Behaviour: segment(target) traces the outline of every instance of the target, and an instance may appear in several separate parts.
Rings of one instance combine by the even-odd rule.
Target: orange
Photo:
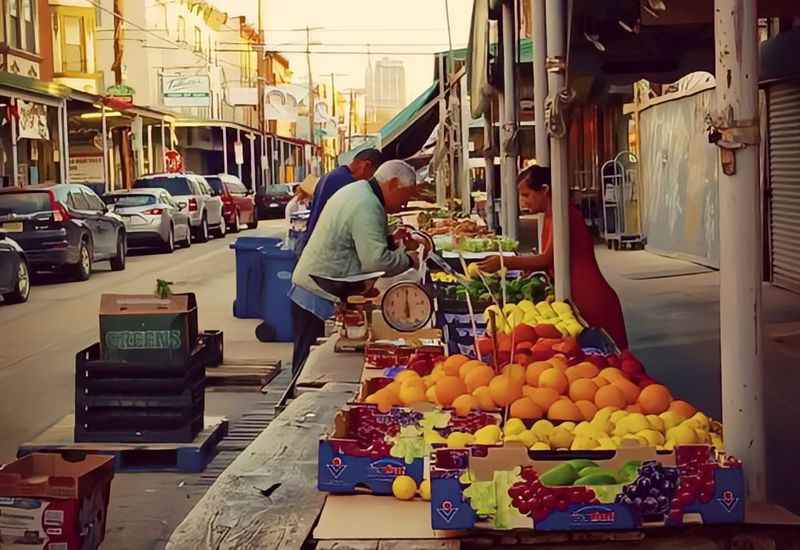
[[[537,389],[536,387],[528,385],[523,385],[522,388],[523,396],[527,396],[531,395],[532,392]]]
[[[477,399],[479,408],[483,411],[496,411],[497,407],[492,398],[489,385],[476,388],[471,395]]]
[[[543,361],[538,361],[528,364],[526,371],[526,381],[528,385],[534,386],[538,386],[541,373],[552,368],[553,364]]]
[[[413,378],[419,380],[420,376],[416,371],[408,369],[410,370],[404,370],[400,372],[394,377],[394,381],[402,384],[404,382]]]
[[[477,388],[483,386],[487,386],[495,374],[492,368],[484,364],[476,366],[469,371],[464,379],[464,381],[467,387],[468,391],[473,392]]]
[[[595,395],[594,404],[600,409],[607,407],[615,407],[618,409],[623,409],[628,405],[624,395],[620,389],[613,385],[609,384],[598,389]]]
[[[437,398],[436,397],[436,389],[435,385],[431,385],[426,391],[426,399],[431,403],[439,405]]]
[[[444,363],[443,361],[440,361],[436,362],[431,372],[431,375],[443,375],[445,374]]]
[[[599,375],[591,379],[593,380],[598,387],[598,388],[609,384],[610,382],[606,379]]]
[[[545,412],[528,397],[522,397],[513,402],[510,407],[509,414],[511,418],[517,418],[525,420],[532,420],[542,418]]]
[[[456,376],[445,376],[438,381],[435,386],[437,401],[444,406],[450,406],[457,397],[466,393],[467,389],[463,382]]]
[[[631,404],[626,407],[625,410],[630,413],[641,413],[643,412],[639,404]]]
[[[447,357],[444,361],[444,370],[447,375],[456,376],[459,374],[459,367],[471,359],[463,355],[458,354]]]
[[[469,360],[461,365],[458,370],[458,376],[464,381],[469,372],[473,369],[481,365],[485,365],[482,361],[476,360]]]
[[[410,405],[417,402],[426,401],[426,387],[422,384],[418,384],[410,381],[403,384],[398,395],[400,402],[404,405]]]
[[[671,407],[672,398],[671,394],[667,388],[660,384],[652,384],[642,389],[638,397],[638,403],[641,408],[643,413],[648,414],[661,414]],[[691,417],[693,413],[686,416],[680,412],[676,411],[681,416],[686,418]],[[678,407],[683,409],[688,408],[680,405]],[[690,408],[692,407],[687,402],[686,404]]]
[[[539,378],[539,386],[553,389],[561,395],[565,393],[569,386],[569,382],[565,374],[558,368],[554,367],[547,370],[542,373]]]
[[[668,410],[675,412],[679,416],[683,418],[691,418],[697,411],[697,409],[686,401],[679,400],[675,400],[670,403]],[[640,395],[640,401],[641,399],[641,393]]]
[[[610,382],[618,378],[624,378],[624,373],[620,369],[613,367],[608,367],[603,369],[599,372],[599,376],[603,377]]]
[[[625,378],[617,378],[612,381],[611,384],[617,387],[624,395],[628,405],[636,403],[641,390],[636,384]]]
[[[518,384],[508,375],[498,375],[493,378],[489,385],[491,396],[494,402],[501,407],[505,407],[509,405],[514,401],[522,396],[522,384]]]
[[[381,389],[366,398],[365,403],[376,404],[378,409],[382,413],[388,413],[395,404],[399,404],[396,399],[396,396],[385,388]]]
[[[576,402],[582,400],[593,401],[598,388],[596,384],[590,379],[584,378],[573,381],[569,389],[569,395],[572,400]]]
[[[468,415],[470,411],[478,408],[478,399],[469,394],[465,394],[458,397],[453,401],[452,405],[455,411],[458,416],[464,416]]]
[[[562,354],[557,354],[547,360],[551,365],[564,370],[568,367],[568,359]]]
[[[503,368],[502,373],[509,376],[514,383],[520,386],[524,385],[526,382],[526,368],[521,365],[512,363]]]
[[[558,420],[578,422],[583,421],[584,417],[579,408],[572,401],[567,398],[562,398],[555,401],[548,410],[547,417],[552,420]]]
[[[589,378],[593,378],[599,374],[599,369],[593,364],[589,362],[582,362],[566,369],[566,373],[571,383],[574,379]]]
[[[581,412],[585,421],[591,421],[594,417],[597,412],[597,408],[592,401],[588,400],[576,400],[575,404]]]
[[[560,396],[556,391],[551,388],[534,388],[529,391],[528,395],[532,400],[536,404],[544,410],[548,410],[549,408]]]

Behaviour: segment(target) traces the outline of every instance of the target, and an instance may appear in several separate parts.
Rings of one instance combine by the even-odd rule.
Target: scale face
[[[384,293],[381,304],[381,308],[384,320],[390,327],[399,332],[413,332],[422,328],[427,324],[433,314],[434,307],[432,299],[422,286],[413,282],[400,282],[387,289]]]

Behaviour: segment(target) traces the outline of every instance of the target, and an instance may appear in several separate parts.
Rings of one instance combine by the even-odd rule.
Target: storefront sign
[[[106,96],[114,101],[115,107],[129,106],[133,104],[133,99],[136,91],[131,87],[126,85],[114,85],[107,88],[106,92]]]
[[[105,181],[103,170],[103,159],[102,155],[98,156],[80,156],[70,155],[69,164],[69,175],[70,181],[77,182],[101,182]]]
[[[243,147],[242,142],[238,141],[234,143],[235,161],[236,165],[240,165],[244,164],[243,151]]]
[[[47,106],[22,100],[17,100],[17,105],[19,120],[19,138],[23,138],[40,140],[50,140],[50,135],[47,123]]]
[[[164,105],[170,107],[209,107],[211,102],[210,81],[208,75],[187,76],[169,75],[163,75],[163,97]]]
[[[292,93],[279,87],[273,86],[265,87],[265,95],[264,100],[265,104],[264,113],[265,120],[280,120],[290,122],[296,122],[298,117],[298,100]]]

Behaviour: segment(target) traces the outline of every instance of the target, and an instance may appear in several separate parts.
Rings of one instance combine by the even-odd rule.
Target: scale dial
[[[384,320],[393,329],[400,332],[413,332],[422,328],[428,323],[433,313],[433,301],[425,289],[415,282],[401,282],[395,284],[386,290],[382,299],[381,308]]]

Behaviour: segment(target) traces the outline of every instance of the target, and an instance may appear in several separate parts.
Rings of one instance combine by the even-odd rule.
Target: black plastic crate
[[[203,355],[203,361],[206,367],[218,367],[223,363],[224,355],[224,335],[222,330],[205,330],[200,335],[202,344],[205,349]]]
[[[96,343],[76,354],[76,372],[83,371],[82,377],[94,379],[107,378],[178,378],[185,377],[189,371],[205,366],[204,357],[207,348],[202,344],[198,345],[190,356],[186,364],[178,366],[171,366],[142,362],[136,362],[109,360],[102,359],[100,344]]]
[[[141,422],[141,426],[133,427],[115,422],[107,422],[102,418],[92,416],[80,419],[76,416],[74,438],[76,442],[146,443],[191,443],[203,429],[204,425],[203,410],[194,416],[175,418],[165,418],[153,417],[153,421]]]
[[[157,394],[149,393],[136,394],[120,393],[105,393],[95,394],[76,391],[75,402],[77,410],[85,410],[102,408],[107,409],[136,409],[151,408],[182,409],[193,406],[204,398],[205,386],[205,379],[199,379],[189,386],[178,392],[166,394],[161,393]]]
[[[103,376],[96,376],[92,368],[77,368],[75,381],[76,395],[124,395],[147,394],[153,395],[166,394],[179,394],[194,386],[199,382],[205,379],[205,368],[202,363],[198,363],[179,377],[133,377],[119,376],[125,373],[120,373],[116,376],[107,376],[108,373],[103,373]]]

